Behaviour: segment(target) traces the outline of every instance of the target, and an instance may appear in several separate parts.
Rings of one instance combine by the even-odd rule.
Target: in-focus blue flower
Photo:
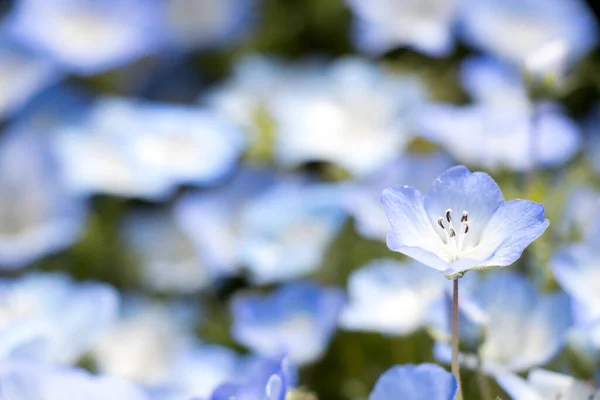
[[[184,196],[176,202],[174,212],[179,226],[189,237],[195,245],[199,255],[213,276],[229,276],[238,272],[242,264],[240,246],[240,217],[244,204],[274,184],[276,180],[275,174],[269,170],[261,169],[243,168],[237,172],[228,183],[208,191],[193,192]]]
[[[223,46],[241,38],[247,31],[254,19],[254,13],[256,6],[256,0],[171,0],[165,4],[165,12],[167,35],[173,45],[184,50],[191,50],[216,46]]]
[[[356,16],[354,31],[354,40],[360,49],[370,53],[379,54],[395,48],[407,46],[431,56],[443,56],[452,50],[454,43],[452,29],[459,1],[451,0],[428,0],[424,1],[416,0],[379,0],[368,2],[357,0],[345,0]]]
[[[118,293],[110,286],[99,283],[75,283],[67,277],[59,274],[35,274],[26,276],[18,280],[5,279],[0,281],[0,316],[0,359],[35,359],[50,363],[71,363],[77,361],[111,325],[117,317],[119,300]]]
[[[127,196],[134,196],[152,199],[160,199],[173,192],[177,184],[209,185],[223,179],[232,172],[244,147],[244,141],[241,132],[226,120],[199,108],[171,104],[147,103],[121,98],[104,98],[99,100],[84,123],[64,126],[56,131],[56,148],[62,159],[67,179],[74,191],[85,193],[102,192]]]
[[[446,171],[435,180],[426,196],[412,187],[398,186],[386,189],[380,196],[393,231],[387,235],[388,248],[413,258],[443,273],[448,277],[461,275],[468,270],[507,266],[515,262],[529,244],[541,235],[549,225],[544,208],[541,204],[523,200],[514,200],[506,202],[499,187],[490,176],[482,172],[471,173],[465,166],[456,166]]]
[[[148,288],[157,292],[194,293],[208,286],[212,281],[212,277],[200,258],[193,243],[185,234],[178,225],[172,213],[167,210],[141,211],[134,212],[125,219],[122,229],[125,242],[139,263],[139,269],[138,274],[143,284]]]
[[[45,399],[110,400],[151,400],[140,387],[120,378],[111,376],[96,376],[84,370],[77,368],[55,368],[45,365],[28,363],[4,364],[0,369],[0,397],[4,400],[40,400]]]
[[[600,398],[600,391],[596,391],[593,386],[570,376],[548,370],[536,369],[530,372],[526,380],[515,374],[509,373],[501,374],[496,377],[498,384],[510,395],[513,400],[547,400],[551,399],[570,400],[582,400],[586,399],[593,400]]]
[[[47,56],[71,72],[81,75],[91,75],[124,65],[150,53],[156,49],[162,40],[160,32],[160,3],[154,0],[112,0],[98,1],[76,0],[60,0],[49,2],[45,0],[19,0],[7,18],[9,36],[35,51]]]
[[[592,49],[598,42],[598,27],[594,15],[583,0],[556,0],[548,1],[530,0],[526,1],[512,0],[472,0],[463,2],[460,14],[460,29],[463,39],[472,45],[496,57],[520,64],[529,56],[545,46],[558,40],[565,44],[568,58],[572,63]]]
[[[259,283],[268,283],[289,280],[308,274],[319,267],[326,251],[346,219],[341,203],[342,189],[338,186],[321,183],[306,183],[294,178],[290,178],[267,190],[244,205],[240,215],[240,234],[239,243],[242,261],[249,269],[253,280]]]
[[[483,326],[484,338],[478,350],[478,355],[463,352],[459,358],[468,368],[477,369],[479,356],[482,370],[493,375],[509,372],[520,372],[547,363],[560,351],[566,340],[566,334],[572,323],[571,304],[570,299],[563,293],[542,294],[537,292],[533,284],[520,274],[506,271],[494,271],[482,278],[476,274],[465,276],[465,282],[472,280],[469,284],[463,286],[462,295],[480,309],[487,317]],[[449,362],[451,358],[450,344],[437,342],[434,349],[435,356],[443,362]]]
[[[347,184],[347,192],[342,196],[346,210],[354,217],[357,231],[366,238],[384,240],[389,232],[389,222],[381,206],[380,195],[385,188],[399,184],[411,186],[423,191],[427,189],[433,180],[452,165],[451,160],[447,155],[438,152],[430,154],[422,154],[416,155],[406,154],[390,163],[385,165],[379,170],[361,180]]]
[[[286,353],[293,364],[302,365],[310,363],[320,358],[324,353],[337,325],[338,316],[344,304],[344,293],[338,288],[325,288],[310,282],[296,282],[278,288],[268,296],[261,296],[249,294],[237,296],[232,303],[231,310],[233,317],[232,334],[235,339],[259,354],[269,357],[275,357]]]
[[[417,365],[410,364],[402,365],[398,365],[393,367],[381,375],[369,397],[369,400],[453,400],[457,394],[458,386],[455,378],[448,372],[438,365],[425,363]]]
[[[575,122],[568,117],[559,104],[550,102],[535,104],[530,101],[518,69],[489,58],[472,58],[464,61],[461,67],[461,81],[463,86],[473,99],[475,104],[463,106],[448,104],[432,104],[422,109],[421,129],[420,133],[427,139],[440,144],[456,159],[462,163],[493,169],[503,168],[520,171],[526,171],[538,166],[547,167],[562,165],[574,156],[581,146],[582,140],[581,133]]]
[[[430,308],[439,297],[445,294],[444,286],[446,281],[434,271],[422,267],[421,263],[413,262],[407,263],[391,260],[374,260],[350,275],[348,283],[348,303],[340,316],[340,326],[348,330],[371,331],[394,335],[401,335],[413,332],[423,327],[428,321]]]
[[[87,206],[83,199],[70,193],[60,176],[48,145],[38,132],[34,132],[17,127],[13,127],[0,138],[0,214],[0,269],[13,269],[20,268],[44,256],[61,250],[73,244],[80,236],[84,227]]]

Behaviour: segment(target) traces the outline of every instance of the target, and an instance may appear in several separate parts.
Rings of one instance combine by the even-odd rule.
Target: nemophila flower
[[[238,251],[240,238],[240,216],[243,205],[275,183],[276,179],[275,174],[268,170],[244,168],[237,172],[228,183],[208,191],[194,192],[185,195],[176,202],[174,210],[176,220],[181,228],[193,242],[199,254],[213,276],[229,276],[238,272],[242,263],[240,251]]]
[[[497,57],[516,63],[521,64],[533,53],[558,40],[564,43],[570,63],[574,62],[594,47],[597,43],[598,28],[594,16],[583,0],[554,0],[549,2],[533,0],[525,1],[475,0],[463,2],[460,14],[460,32],[464,40],[476,47]]]
[[[371,331],[394,335],[408,334],[424,326],[428,320],[430,308],[437,298],[445,294],[444,288],[445,280],[441,277],[435,271],[423,268],[421,264],[416,262],[402,262],[391,260],[374,260],[350,275],[348,282],[348,302],[340,316],[340,323],[341,327],[348,330]]]
[[[118,377],[111,376],[93,375],[87,371],[77,368],[58,368],[40,364],[24,363],[10,363],[0,368],[0,397],[4,400],[76,399],[81,400],[150,400],[146,393],[139,387]]]
[[[418,109],[427,99],[425,87],[416,76],[393,74],[365,60],[348,58],[336,62],[324,68],[318,69],[303,81],[297,82],[290,90],[282,91],[277,97],[272,109],[276,132],[275,149],[275,160],[283,166],[294,166],[311,161],[324,161],[339,165],[355,176],[362,176],[371,173],[397,157],[413,137]]]
[[[594,170],[597,174],[600,174],[600,106],[596,106],[592,112],[587,118],[585,122],[585,129],[588,136],[588,142],[585,148],[587,157],[591,163]]]
[[[57,274],[34,274],[15,280],[3,279],[0,283],[0,297],[2,301],[0,305],[0,359],[35,359],[50,363],[71,363],[77,361],[85,352],[89,350],[95,341],[114,321],[117,315],[119,299],[116,291],[108,285],[93,282],[75,283],[66,276]]]
[[[212,277],[200,258],[193,243],[180,228],[171,212],[167,210],[156,211],[134,212],[125,219],[122,229],[125,242],[139,263],[138,273],[144,285],[152,290],[159,292],[194,293],[208,286],[212,281]]]
[[[520,171],[526,171],[538,166],[547,167],[562,165],[574,156],[581,146],[582,139],[580,129],[564,112],[561,106],[555,103],[547,102],[535,105],[528,100],[526,89],[517,69],[488,58],[466,59],[461,68],[461,83],[474,100],[473,104],[462,106],[447,104],[433,104],[423,107],[420,133],[427,139],[440,144],[459,162],[494,169],[502,168]]]
[[[592,234],[595,230],[600,229],[600,191],[588,186],[579,185],[569,188],[564,205],[560,223],[557,229],[561,235],[565,237],[574,232],[584,239]]]
[[[345,0],[356,16],[354,24],[354,41],[360,49],[372,53],[379,54],[398,47],[410,47],[427,55],[440,56],[447,54],[452,50],[454,43],[452,28],[458,7],[458,2],[454,0],[429,0],[425,1],[413,0],[379,0],[367,3],[357,0]]]
[[[385,239],[389,230],[389,221],[381,207],[380,194],[385,188],[400,184],[412,186],[420,190],[426,190],[433,180],[452,165],[450,158],[442,153],[437,153],[415,155],[407,154],[385,165],[381,169],[358,181],[347,184],[347,192],[343,197],[344,205],[347,211],[353,216],[358,233],[366,238],[375,239]]]
[[[448,372],[438,365],[425,363],[417,365],[409,364],[395,366],[383,373],[379,378],[374,388],[369,397],[369,400],[393,400],[397,399],[410,400],[454,400],[458,390],[458,385],[454,377]]]
[[[255,0],[173,0],[165,4],[165,13],[167,36],[174,46],[186,50],[200,49],[226,45],[241,38],[248,29],[253,21],[256,4]]]
[[[39,133],[16,127],[11,128],[0,139],[0,217],[0,269],[13,269],[20,268],[49,254],[65,249],[77,241],[83,229],[87,208],[83,199],[70,193],[66,185],[62,181],[48,145]]]
[[[576,379],[570,376],[548,370],[536,369],[530,372],[526,380],[515,374],[507,373],[496,377],[498,384],[510,395],[513,400],[546,400],[550,399],[565,400],[593,400],[600,399],[600,391],[596,391],[592,385]]]
[[[345,214],[342,208],[340,198],[342,192],[340,187],[330,184],[301,182],[300,179],[290,178],[270,188],[244,205],[240,213],[239,246],[242,261],[248,268],[254,281],[260,283],[268,283],[289,280],[308,274],[318,268],[326,252],[345,220]]]
[[[506,271],[495,271],[481,278],[477,275],[468,276],[475,282],[463,287],[462,293],[487,316],[483,323],[484,336],[478,350],[478,354],[462,353],[459,358],[463,364],[472,369],[477,368],[479,356],[482,370],[493,375],[509,372],[520,372],[547,363],[560,351],[566,340],[566,334],[572,323],[571,303],[565,293],[539,294],[532,283],[520,274]],[[436,357],[442,361],[449,362],[451,352],[449,344],[437,341],[434,350]]]
[[[189,349],[195,341],[193,334],[193,326],[196,310],[185,304],[178,303],[162,304],[136,299],[132,299],[127,302],[122,310],[121,318],[106,331],[96,342],[91,354],[99,372],[118,376],[151,386],[159,386],[168,384],[174,381],[174,366],[179,354]]]
[[[99,100],[83,123],[64,126],[56,131],[56,147],[63,161],[67,180],[75,191],[85,193],[104,192],[118,195],[160,199],[171,193],[177,184],[209,185],[221,180],[233,171],[244,146],[242,134],[226,120],[200,108],[170,104],[136,102],[130,99],[118,98],[104,98]]]
[[[463,166],[456,166],[446,171],[435,180],[426,196],[413,187],[399,186],[388,188],[380,196],[393,231],[387,235],[387,244],[390,249],[407,255],[443,273],[448,277],[460,276],[469,270],[508,266],[516,261],[528,245],[545,231],[549,224],[545,217],[544,207],[540,204],[524,200],[505,201],[499,187],[489,175],[481,172],[472,173]]]
[[[160,3],[155,1],[127,0],[92,1],[82,0],[61,0],[50,2],[43,0],[19,0],[8,16],[7,21],[9,35],[18,42],[50,58],[71,72],[81,75],[90,75],[103,72],[129,63],[156,50],[162,39],[160,31]]]
[[[311,282],[296,282],[281,287],[265,297],[249,294],[238,295],[231,304],[231,310],[233,317],[232,334],[235,339],[259,354],[270,357],[276,357],[282,354],[287,354],[291,363],[299,365],[307,364],[315,361],[323,355],[336,328],[338,316],[344,304],[344,293],[338,288],[325,288]]]
[[[18,111],[33,97],[39,92],[57,82],[61,79],[61,74],[56,66],[44,59],[37,57],[29,52],[5,39],[0,38],[0,84],[3,88],[0,98],[0,118],[10,117]]]

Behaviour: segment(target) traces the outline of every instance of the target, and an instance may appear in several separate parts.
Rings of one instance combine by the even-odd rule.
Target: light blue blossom
[[[244,205],[240,213],[239,243],[242,261],[248,268],[254,281],[260,283],[268,283],[289,280],[308,274],[318,268],[329,246],[344,222],[345,214],[341,205],[340,196],[342,192],[339,187],[331,184],[303,182],[299,179],[290,178],[269,189]]]
[[[89,282],[85,283],[75,283],[65,276],[57,274],[32,274],[17,280],[4,279],[0,281],[0,297],[2,301],[0,305],[0,360],[28,358],[50,363],[71,363],[77,361],[111,325],[117,317],[119,298],[116,290],[105,284]]]
[[[389,229],[389,221],[381,207],[380,194],[385,188],[399,184],[412,186],[420,190],[426,190],[433,180],[452,165],[450,158],[439,152],[429,154],[406,154],[388,164],[384,165],[381,169],[358,181],[347,184],[347,192],[343,197],[345,207],[355,220],[355,225],[358,233],[367,238],[385,240]]]
[[[460,14],[460,31],[464,40],[470,44],[492,55],[518,64],[523,63],[528,56],[549,44],[558,40],[564,43],[567,50],[567,58],[572,63],[589,51],[597,44],[598,28],[594,16],[583,0],[557,0],[547,1],[529,0],[525,1],[511,0],[471,0],[463,2]]]
[[[81,75],[92,75],[127,64],[156,50],[161,41],[160,16],[159,2],[152,0],[113,0],[103,1],[71,0],[59,0],[51,2],[44,0],[19,0],[7,18],[9,35],[17,41],[48,57],[69,71]]]
[[[398,399],[407,400],[453,400],[457,394],[458,386],[454,377],[448,372],[438,365],[428,363],[416,365],[410,364],[394,366],[381,375],[369,397],[369,400],[394,400]]]
[[[353,35],[355,42],[360,49],[370,53],[379,54],[395,48],[407,46],[431,56],[442,56],[450,52],[454,45],[454,41],[452,29],[459,2],[455,0],[379,0],[368,2],[357,0],[345,0],[355,14],[354,31]]]
[[[586,154],[595,172],[600,175],[600,105],[597,105],[585,121],[585,129],[589,139],[589,141],[586,146]]]
[[[193,242],[199,255],[213,276],[228,276],[236,274],[241,267],[242,262],[239,248],[240,236],[240,216],[244,204],[274,184],[276,180],[275,174],[270,171],[262,169],[244,168],[236,173],[228,183],[208,191],[194,192],[185,195],[176,202],[174,210],[176,220],[181,228]]]
[[[265,297],[249,294],[238,295],[231,304],[231,310],[233,317],[232,334],[235,339],[259,354],[269,357],[276,357],[285,353],[292,364],[303,365],[316,361],[324,354],[337,325],[338,316],[344,304],[344,293],[338,288],[325,288],[310,282],[296,282],[281,287]]]
[[[241,38],[247,31],[254,19],[254,11],[257,6],[255,0],[173,0],[165,3],[165,12],[167,35],[174,46],[186,50],[226,45]]]
[[[374,260],[350,275],[348,282],[348,302],[340,316],[340,325],[348,330],[372,331],[392,335],[399,335],[408,334],[425,326],[429,318],[429,310],[439,297],[444,295],[445,280],[433,270],[423,268],[421,264],[416,262],[402,262],[391,260]]]
[[[151,400],[142,389],[127,381],[117,377],[107,376],[96,376],[84,370],[77,368],[55,368],[43,365],[27,363],[17,363],[15,364],[3,365],[0,369],[0,397],[4,400],[40,400],[45,399],[110,400]]]
[[[65,249],[74,243],[80,236],[84,226],[87,207],[83,199],[70,193],[59,175],[55,161],[50,153],[49,146],[41,136],[34,132],[17,127],[13,127],[0,138],[0,214],[0,269],[13,269],[20,268],[46,255]]]
[[[510,395],[513,400],[545,400],[549,399],[572,400],[582,400],[586,399],[591,400],[600,399],[600,391],[596,391],[591,385],[567,375],[547,370],[539,369],[535,369],[530,372],[526,380],[515,374],[509,373],[498,375],[496,379],[500,386]]]
[[[196,107],[157,103],[138,102],[134,100],[122,98],[101,98],[97,103],[84,123],[64,126],[56,131],[56,148],[61,156],[68,181],[74,190],[84,193],[102,192],[126,196],[133,196],[155,199],[163,198],[173,192],[177,184],[209,185],[223,179],[232,172],[244,147],[243,135],[230,123],[214,114]]]
[[[545,218],[545,208],[540,204],[524,200],[505,201],[499,187],[489,175],[481,172],[472,173],[463,166],[456,166],[446,171],[435,180],[426,196],[412,187],[398,186],[386,189],[382,194],[381,199],[393,231],[387,235],[387,244],[390,249],[407,255],[443,273],[448,277],[459,276],[468,270],[507,266],[515,262],[529,244],[543,233],[550,223]]]
[[[125,242],[139,263],[138,274],[142,282],[147,288],[159,292],[194,293],[208,286],[212,281],[212,277],[200,258],[193,243],[182,230],[170,210],[155,210],[153,211],[140,211],[134,212],[125,219],[122,229]]]
[[[543,294],[538,293],[532,284],[523,275],[506,271],[495,271],[481,278],[475,274],[467,278],[474,280],[460,293],[478,306],[487,316],[483,327],[484,331],[483,340],[478,351],[478,355],[465,353],[459,357],[463,364],[472,369],[477,368],[479,356],[482,370],[493,375],[509,372],[520,372],[547,363],[559,352],[565,343],[567,332],[572,323],[571,304],[568,297],[563,293]],[[437,358],[445,362],[450,362],[451,351],[448,343],[437,342],[434,351]]]
[[[564,112],[560,105],[550,102],[534,104],[527,98],[527,92],[517,69],[488,58],[473,58],[463,62],[461,70],[461,81],[463,86],[474,100],[473,104],[462,106],[447,104],[432,104],[423,108],[420,131],[425,138],[441,145],[459,162],[491,169],[505,168],[520,171],[526,171],[538,166],[546,167],[559,166],[571,159],[581,146],[582,139],[580,129]]]
[[[583,238],[587,238],[596,230],[600,227],[600,191],[589,186],[577,185],[569,188],[563,209],[561,220],[557,229],[563,237],[567,237],[574,231]]]

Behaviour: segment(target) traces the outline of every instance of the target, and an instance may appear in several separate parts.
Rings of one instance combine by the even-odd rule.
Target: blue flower
[[[57,252],[70,246],[78,240],[83,230],[87,210],[87,206],[83,199],[72,194],[62,181],[54,159],[47,144],[40,133],[22,129],[18,126],[10,129],[0,140],[0,191],[2,195],[0,199],[0,269],[13,269],[20,268],[49,254]]]
[[[341,189],[337,186],[328,184],[303,182],[299,179],[290,178],[269,189],[243,206],[240,216],[239,241],[241,259],[251,272],[251,278],[258,283],[268,283],[293,279],[307,274],[318,268],[326,251],[345,220],[345,214],[341,205]]]
[[[589,186],[578,185],[569,188],[563,208],[561,219],[557,229],[559,234],[566,238],[574,231],[583,238],[587,238],[600,228],[600,191]]]
[[[417,262],[404,263],[392,260],[374,260],[350,275],[348,283],[348,303],[340,316],[340,324],[344,329],[380,332],[385,334],[396,335],[408,334],[424,326],[428,321],[430,308],[439,297],[445,294],[444,288],[445,280],[433,270],[425,269]]]
[[[257,5],[255,0],[172,0],[165,4],[165,13],[167,34],[170,41],[177,47],[186,50],[226,45],[243,37],[254,20],[254,12]]]
[[[75,283],[65,276],[56,274],[26,276],[18,280],[0,280],[0,296],[3,300],[0,309],[0,313],[4,316],[0,324],[0,359],[14,359],[27,358],[53,363],[69,363],[77,361],[111,325],[117,317],[119,298],[117,292],[110,286],[98,283]]]
[[[463,166],[456,166],[446,171],[435,180],[426,196],[412,187],[398,186],[386,189],[382,194],[382,202],[393,230],[386,239],[390,249],[407,255],[443,273],[449,277],[462,274],[468,270],[507,266],[516,261],[528,245],[543,233],[549,224],[542,205],[524,200],[505,201],[500,189],[490,176],[481,172],[472,173]]]
[[[498,384],[510,395],[513,400],[539,400],[558,399],[571,400],[586,399],[593,400],[600,397],[600,391],[596,391],[593,386],[570,376],[548,370],[536,369],[530,372],[526,380],[515,374],[510,373],[500,374],[496,377]]]
[[[478,364],[477,358],[481,359],[481,367],[484,371],[493,375],[509,372],[520,372],[547,363],[560,351],[566,340],[566,335],[572,323],[571,304],[570,299],[563,293],[539,294],[533,285],[523,275],[506,271],[495,271],[481,278],[477,275],[466,277],[473,281],[464,286],[461,295],[477,306],[486,316],[483,327],[484,338],[478,350],[478,355],[467,353],[460,354],[461,361],[469,368],[475,369]],[[450,347],[447,343],[437,342],[434,349],[435,356],[442,361],[449,362],[451,357]]]
[[[461,83],[476,103],[464,106],[445,104],[433,104],[423,107],[420,132],[427,139],[440,144],[459,162],[494,169],[506,168],[519,171],[526,171],[538,166],[547,167],[562,165],[574,156],[581,146],[582,138],[579,128],[564,112],[561,106],[555,103],[547,102],[534,105],[527,97],[527,92],[517,68],[506,65],[489,58],[475,58],[464,61],[461,68]]]
[[[411,364],[403,365],[398,365],[393,367],[381,375],[369,397],[369,400],[453,400],[457,394],[458,386],[454,377],[448,372],[438,365],[428,363],[416,365]]]
[[[15,364],[4,365],[0,374],[0,397],[4,400],[62,399],[100,400],[104,399],[119,400],[150,400],[144,391],[135,385],[120,378],[109,376],[95,376],[84,370],[77,368],[54,368],[49,366],[27,363],[13,363]]]
[[[355,225],[358,233],[367,238],[374,239],[385,239],[389,230],[389,222],[381,206],[380,197],[382,190],[388,187],[399,184],[412,186],[420,190],[425,190],[436,177],[452,165],[451,160],[447,155],[438,152],[431,154],[414,155],[407,154],[385,165],[381,169],[359,181],[347,184],[347,192],[343,197],[345,209],[355,218]]]
[[[238,341],[259,354],[270,357],[276,357],[282,354],[287,354],[291,363],[302,365],[313,362],[320,358],[324,353],[337,325],[337,320],[344,303],[344,294],[338,288],[324,288],[309,282],[296,282],[281,287],[265,297],[250,294],[237,296],[230,307],[233,317],[232,335]]]
[[[597,44],[598,28],[594,17],[584,1],[576,0],[531,1],[506,0],[476,0],[465,2],[460,12],[460,31],[465,41],[472,45],[497,57],[519,64],[532,54],[547,45],[558,40],[565,43],[568,58],[572,63],[589,51]]]
[[[594,170],[598,174],[600,174],[600,106],[597,105],[585,122],[586,132],[589,138],[589,142],[585,148],[588,157]]]
[[[112,0],[104,1],[60,0],[49,3],[45,0],[20,0],[7,18],[9,35],[17,41],[44,55],[49,57],[69,71],[79,75],[91,75],[127,64],[156,50],[161,41],[160,12],[159,2],[152,0]]]
[[[434,0],[423,4],[417,0],[392,1],[386,0],[375,0],[367,3],[359,0],[345,0],[356,16],[354,28],[354,39],[360,49],[370,53],[379,54],[398,47],[407,46],[432,56],[442,56],[449,53],[452,49],[454,44],[452,29],[459,1],[451,0]]]

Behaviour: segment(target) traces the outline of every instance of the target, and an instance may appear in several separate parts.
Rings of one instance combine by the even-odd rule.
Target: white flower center
[[[444,250],[452,261],[458,260],[463,252],[463,248],[466,235],[469,233],[469,227],[468,212],[463,209],[459,227],[455,227],[452,221],[452,209],[447,209],[444,216],[440,216],[437,220],[437,225],[444,233]]]

